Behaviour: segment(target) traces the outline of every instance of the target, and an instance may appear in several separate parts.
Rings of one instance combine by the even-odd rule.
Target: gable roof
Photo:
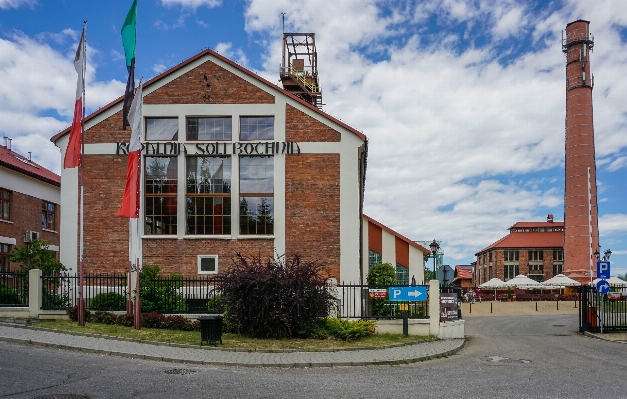
[[[364,214],[363,213],[363,217],[371,223],[377,226],[391,234],[406,242],[410,245],[418,249],[424,253],[431,253],[431,251],[413,241],[399,233],[384,225]]]
[[[472,266],[468,265],[456,265],[455,267],[455,271],[454,273],[455,277],[452,282],[453,283],[454,283],[460,280],[472,280]]]
[[[476,256],[491,249],[526,248],[558,248],[564,246],[564,231],[560,231],[556,232],[517,232],[511,233],[485,248],[477,252],[475,255]]]
[[[205,49],[205,50],[156,76],[143,84],[144,91],[150,89],[150,85],[159,85],[160,81],[169,75],[185,67],[195,61],[206,56],[214,57],[228,64],[234,68],[255,79],[297,102],[348,130],[357,136],[362,140],[366,141],[366,136],[362,133],[343,122],[326,113],[282,88],[223,56],[211,49]],[[88,121],[123,101],[123,96],[121,96],[87,116],[83,120]],[[55,135],[51,139],[52,142],[56,142],[62,136],[69,133],[71,126],[69,126]]]
[[[0,146],[0,166],[4,167],[53,185],[60,187],[61,180],[60,176],[38,164],[4,146]]]
[[[511,226],[509,229],[516,228],[526,228],[541,227],[539,228],[546,227],[564,227],[564,222],[545,221],[543,222],[518,222]]]

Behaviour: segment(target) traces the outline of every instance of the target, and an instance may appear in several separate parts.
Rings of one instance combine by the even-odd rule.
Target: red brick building
[[[366,138],[362,133],[226,58],[208,49],[148,81],[143,86],[144,147],[142,151],[142,193],[140,217],[141,264],[159,264],[163,271],[188,275],[217,273],[230,265],[230,257],[237,252],[265,257],[297,253],[308,259],[317,259],[326,264],[338,280],[359,281],[363,246],[361,235],[363,192],[365,180]],[[128,219],[116,217],[124,190],[130,129],[122,130],[122,97],[85,117],[84,264],[87,272],[123,271],[127,268],[130,232]],[[62,199],[67,217],[62,220],[61,261],[76,271],[78,244],[78,177],[77,169],[63,169],[62,174]],[[70,135],[68,128],[51,139],[64,152]]]
[[[476,262],[474,274],[474,286],[477,286],[495,277],[505,281],[509,280],[519,274],[525,275],[532,279],[541,282],[563,272],[564,264],[564,222],[553,222],[553,216],[549,215],[546,222],[518,222],[509,228],[509,234],[487,247],[476,253]]]
[[[13,151],[10,145],[10,140],[5,138],[5,144],[0,146],[0,272],[13,271],[20,266],[11,264],[9,254],[11,250],[35,239],[40,239],[47,242],[51,250],[59,252],[60,205],[60,176],[35,163],[29,157],[25,157]]]

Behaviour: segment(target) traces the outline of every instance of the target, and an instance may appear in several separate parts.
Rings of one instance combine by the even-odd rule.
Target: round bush
[[[109,292],[105,293],[101,293],[96,295],[92,300],[89,307],[93,309],[122,310],[124,310],[126,305],[126,296],[119,294],[116,292]]]

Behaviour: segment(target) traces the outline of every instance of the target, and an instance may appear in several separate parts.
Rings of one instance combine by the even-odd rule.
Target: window
[[[374,265],[383,263],[382,262],[382,255],[374,251],[370,250],[368,252],[368,270],[370,271]]]
[[[220,141],[232,139],[232,117],[191,117],[187,119],[187,140],[193,141],[197,140]]]
[[[409,272],[408,268],[398,263],[396,263],[396,276],[397,284],[402,285],[409,285]]]
[[[44,201],[42,204],[42,228],[50,230],[55,230],[55,208],[56,210],[55,204],[49,203]]]
[[[176,157],[146,157],[145,190],[145,234],[165,234],[169,235],[177,233],[177,178],[178,170]]]
[[[563,268],[564,254],[563,250],[554,250],[553,253],[553,273],[554,277],[555,275],[563,273]]]
[[[240,234],[245,235],[256,235],[273,234],[274,194],[273,195],[274,179],[274,161],[273,157],[261,156],[247,157],[239,157],[240,163],[240,200],[239,204]]]
[[[240,140],[274,140],[274,117],[240,117]]]
[[[165,141],[171,141],[178,140],[178,118],[146,118],[146,140]]]
[[[186,196],[187,234],[231,234],[231,157],[187,157],[186,162]]]
[[[198,261],[198,274],[218,274],[218,255],[198,255],[197,259]]]
[[[528,251],[528,259],[530,262],[537,261],[542,261],[543,259],[543,251]]]
[[[555,250],[554,252],[553,250],[553,260],[554,262],[558,261],[562,262],[564,260],[563,255],[563,251],[559,250]]]
[[[517,262],[519,259],[519,252],[517,251],[504,251],[504,261],[507,262]]]
[[[0,219],[9,220],[10,220],[10,207],[11,191],[4,189],[0,189]]]
[[[504,281],[507,281],[517,276],[519,273],[518,274],[519,269],[518,265],[505,265],[504,268]]]
[[[0,244],[0,272],[9,272],[9,261],[10,257],[11,245],[5,244]]]
[[[554,276],[558,274],[562,274],[563,272],[563,264],[553,264],[553,274]]]

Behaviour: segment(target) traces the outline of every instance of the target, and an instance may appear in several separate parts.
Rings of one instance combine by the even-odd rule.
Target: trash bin
[[[222,344],[221,333],[222,335],[222,321],[223,317],[218,315],[213,316],[203,316],[198,319],[200,323],[201,337],[201,347],[203,342],[207,342],[207,344],[211,344],[216,345],[218,341]]]

